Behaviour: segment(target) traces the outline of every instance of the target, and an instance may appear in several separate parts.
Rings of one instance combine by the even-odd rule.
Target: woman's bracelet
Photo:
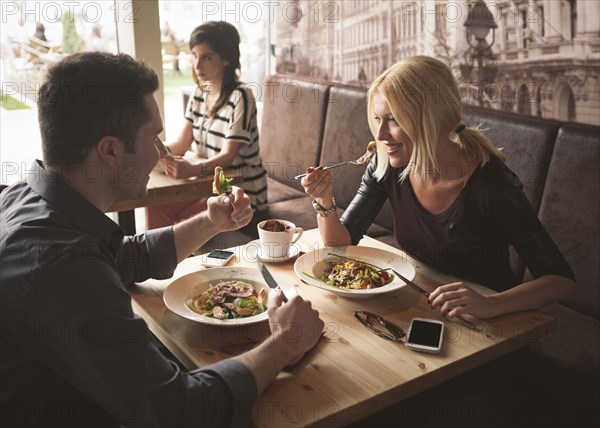
[[[333,200],[332,206],[328,209],[326,209],[322,206],[315,200],[313,198],[312,202],[312,205],[316,212],[322,217],[327,217],[331,215],[336,212],[336,207],[337,209],[335,198],[332,197],[332,202]]]

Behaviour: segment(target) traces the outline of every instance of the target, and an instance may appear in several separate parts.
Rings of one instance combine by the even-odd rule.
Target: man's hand
[[[250,203],[250,199],[241,188],[233,186],[231,194],[208,198],[208,215],[211,222],[222,231],[232,230],[236,230],[248,224],[252,218],[253,214]]]
[[[248,224],[252,217],[253,213],[250,204],[250,199],[240,188],[234,187],[231,194],[214,197],[209,198],[207,202],[207,210],[196,215],[191,218],[174,225],[173,230],[178,262],[180,262],[203,245],[208,240],[217,234],[225,231],[238,229]]]
[[[321,335],[324,325],[317,311],[311,307],[311,303],[298,296],[291,297],[288,302],[283,305],[283,293],[279,290],[275,295],[270,297],[268,313],[272,335],[257,347],[235,358],[247,367],[254,375],[257,385],[257,391],[259,396],[275,378],[281,369],[285,367],[290,361],[311,349],[317,342]]]
[[[310,302],[297,295],[292,297],[286,304],[282,304],[284,297],[282,292],[279,291],[270,299],[268,312],[270,327],[274,338],[282,336],[282,345],[284,349],[290,356],[288,360],[297,356],[311,349],[316,343],[320,337],[324,327],[324,322],[320,319],[319,314],[312,306]]]

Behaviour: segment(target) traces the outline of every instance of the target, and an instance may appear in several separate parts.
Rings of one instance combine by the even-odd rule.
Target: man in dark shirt
[[[126,55],[92,52],[72,55],[51,69],[37,100],[45,161],[37,161],[28,173],[27,181],[15,184],[1,193],[1,299],[0,328],[1,422],[3,426],[115,426],[141,427],[162,426],[216,426],[246,423],[255,399],[293,357],[313,347],[324,325],[309,303],[296,296],[283,306],[281,293],[270,303],[269,316],[272,333],[268,340],[244,354],[186,374],[163,356],[153,344],[146,323],[133,313],[127,288],[137,281],[170,278],[177,264],[215,234],[247,225],[252,216],[249,199],[241,189],[235,187],[231,197],[215,197],[208,200],[208,210],[179,224],[135,236],[124,236],[123,230],[103,213],[117,200],[144,197],[149,174],[164,149],[158,136],[162,131],[162,120],[153,94],[159,83],[152,69]],[[285,341],[287,329],[306,328],[301,335],[294,331],[295,342]]]

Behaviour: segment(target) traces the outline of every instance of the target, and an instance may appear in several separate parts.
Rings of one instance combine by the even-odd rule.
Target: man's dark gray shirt
[[[176,265],[176,254],[172,228],[168,227],[132,237],[124,236],[122,229],[71,187],[44,168],[39,160],[29,172],[27,179],[8,188],[1,194],[0,370],[2,413],[2,425],[20,420],[32,424],[102,425],[113,416],[116,423],[130,427],[214,426],[243,423],[256,398],[256,383],[250,371],[241,363],[228,360],[188,373],[182,371],[153,345],[150,333],[144,321],[133,313],[127,287],[150,278],[163,279],[171,277]]]

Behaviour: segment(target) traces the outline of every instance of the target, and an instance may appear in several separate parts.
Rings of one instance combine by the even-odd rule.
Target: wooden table
[[[479,322],[475,331],[457,322],[446,321],[446,330],[442,353],[434,355],[411,351],[402,344],[390,342],[373,334],[353,317],[353,309],[365,309],[381,315],[405,329],[413,317],[441,318],[431,310],[425,298],[408,287],[367,300],[350,300],[301,282],[293,272],[293,261],[281,264],[269,264],[268,268],[279,282],[287,281],[296,285],[298,293],[320,311],[326,327],[324,336],[313,350],[306,354],[301,363],[289,372],[282,372],[256,403],[254,410],[255,424],[260,427],[341,426],[358,420],[539,339],[555,329],[555,318],[538,311],[527,311],[495,318],[487,322]],[[243,327],[223,328],[208,326],[181,318],[164,307],[162,293],[171,280],[150,280],[135,286],[132,292],[134,311],[146,320],[153,333],[191,370],[229,357],[221,348],[227,344],[254,341],[268,335],[268,322]],[[415,281],[431,291],[439,284],[450,282],[453,278],[439,273],[407,257],[416,268]],[[299,242],[305,252],[323,245],[318,230],[305,231]],[[174,278],[201,269],[198,257],[187,259],[178,266]],[[255,267],[254,259],[241,247],[235,247],[236,259],[231,265]],[[378,248],[406,256],[401,251],[366,236],[359,245]],[[491,293],[489,289],[470,283],[480,292]]]
[[[148,192],[144,198],[118,201],[112,205],[108,212],[118,212],[118,222],[128,234],[135,234],[135,224],[134,209],[148,206],[180,202],[188,201],[207,197],[212,194],[212,188],[213,176],[188,179],[175,179],[167,176],[162,168],[159,164],[150,174],[150,178],[147,186]],[[233,178],[232,185],[241,182],[242,177],[226,170],[226,177]]]

